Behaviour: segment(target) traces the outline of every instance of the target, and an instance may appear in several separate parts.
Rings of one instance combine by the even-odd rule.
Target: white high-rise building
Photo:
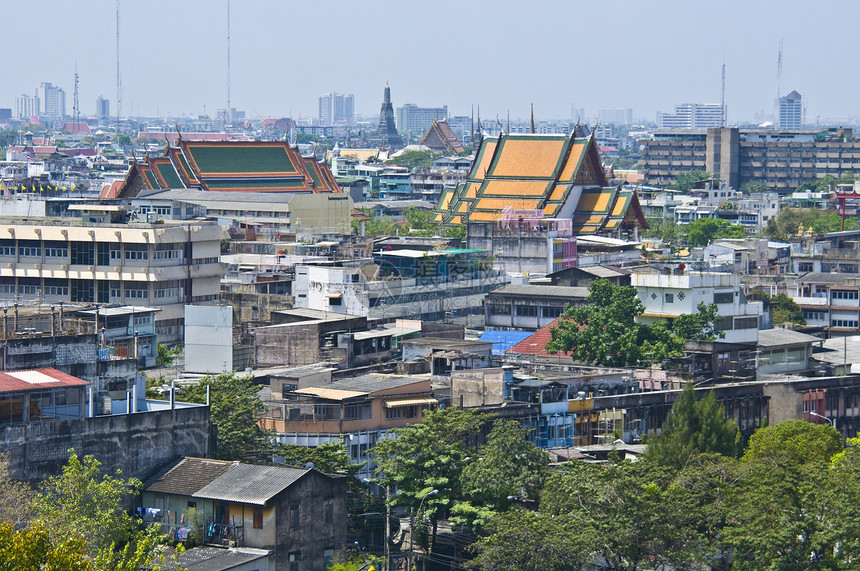
[[[724,114],[724,107],[720,104],[686,104],[675,105],[675,113],[658,113],[657,120],[659,128],[675,129],[694,128],[718,128],[723,126]]]
[[[632,115],[632,108],[603,108],[598,111],[597,123],[602,124],[627,125],[633,124]]]
[[[447,106],[437,107],[418,107],[417,105],[408,103],[397,109],[396,114],[396,126],[398,131],[402,133],[410,133],[413,139],[419,139],[425,135],[432,125],[434,120],[443,121],[447,119],[448,115]]]
[[[798,92],[793,91],[787,95],[779,98],[778,113],[778,128],[782,130],[798,130],[802,129],[802,97]]]
[[[31,96],[26,94],[23,94],[16,98],[16,118],[23,120],[27,120],[33,116],[38,116],[40,113],[40,100],[38,95]]]
[[[66,115],[66,111],[65,92],[59,87],[55,86],[48,82],[43,82],[38,89],[42,107],[41,117],[48,121],[62,121]]]
[[[320,124],[327,126],[330,125],[354,125],[355,121],[354,114],[354,98],[353,94],[328,93],[319,98],[319,116]]]

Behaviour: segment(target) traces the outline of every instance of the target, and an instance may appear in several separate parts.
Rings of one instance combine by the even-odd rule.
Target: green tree
[[[799,305],[785,293],[780,293],[771,298],[770,302],[773,308],[773,322],[776,324],[790,323],[801,326],[806,325],[806,321],[803,317],[803,312]]]
[[[573,359],[580,362],[619,367],[634,366],[663,362],[667,357],[682,354],[685,339],[711,339],[718,335],[715,331],[716,308],[699,304],[699,314],[675,320],[676,327],[663,319],[650,325],[636,321],[636,317],[642,314],[645,308],[633,287],[613,285],[606,280],[594,280],[589,286],[589,293],[583,306],[577,307],[568,306],[557,326],[551,329],[551,339],[546,346],[547,351],[553,353],[570,353]]]
[[[298,467],[303,467],[308,463],[312,463],[317,470],[330,474],[341,473],[349,476],[352,481],[361,465],[352,463],[346,445],[342,442],[327,442],[315,447],[296,445],[288,445],[280,444],[276,446],[274,453],[284,458],[286,464]]]
[[[695,187],[697,183],[711,179],[712,177],[709,173],[699,170],[695,170],[679,174],[673,187],[674,188],[683,192],[688,192]]]
[[[441,153],[430,151],[407,150],[385,162],[385,164],[392,164],[398,166],[406,167],[410,169],[421,168],[431,168],[433,160],[440,157]]]
[[[745,194],[757,193],[761,193],[768,192],[769,189],[766,183],[762,181],[754,180],[756,181],[749,181],[740,186],[740,191]]]
[[[30,520],[30,503],[33,492],[29,486],[12,478],[9,471],[9,453],[0,453],[0,521],[10,523],[16,530],[22,527]]]
[[[591,550],[574,523],[564,516],[552,517],[528,511],[513,509],[493,516],[489,524],[489,534],[476,542],[472,547],[475,556],[468,568],[490,571],[506,570],[539,571],[564,571],[577,568],[592,562]]]
[[[264,461],[272,451],[269,434],[258,426],[258,420],[265,411],[265,407],[258,394],[260,387],[253,384],[253,376],[240,377],[233,373],[226,373],[214,377],[208,376],[201,379],[199,383],[181,388],[177,398],[186,402],[205,404],[208,386],[210,398],[210,416],[217,430],[216,456],[220,459],[252,461]]]
[[[797,235],[801,227],[805,230],[811,229],[814,234],[822,234],[841,230],[842,226],[841,214],[834,212],[827,212],[811,208],[785,208],[775,217],[770,218],[766,227],[763,232],[764,236],[772,240],[785,242],[790,241],[792,237]],[[845,218],[845,230],[852,230],[857,228],[857,218]]]
[[[31,571],[40,569],[48,571],[94,571],[95,567],[85,552],[83,541],[77,538],[52,538],[42,526],[32,526],[25,529],[17,530],[10,523],[3,521],[0,525],[0,571]]]
[[[733,553],[733,569],[849,569],[856,565],[857,541],[845,533],[847,529],[857,530],[858,510],[852,500],[857,500],[856,478],[845,478],[846,474],[831,469],[831,458],[842,449],[839,433],[829,425],[817,425],[797,419],[758,429],[750,439],[749,446],[742,459],[738,481],[726,510],[727,524],[722,533],[723,546]]]
[[[142,484],[137,479],[122,479],[119,470],[113,475],[100,473],[101,464],[91,456],[85,456],[82,461],[72,452],[61,476],[51,477],[42,484],[33,504],[35,530],[43,529],[54,547],[59,548],[71,541],[71,545],[80,545],[97,569],[112,570],[133,570],[145,565],[156,568],[168,560],[163,548],[169,538],[159,532],[156,525],[141,531],[138,520],[129,515],[124,506],[127,497],[139,493]]]
[[[687,240],[690,246],[694,247],[699,246],[707,246],[716,239],[731,238],[744,238],[746,234],[746,230],[742,226],[733,224],[727,220],[706,218],[702,218],[687,224],[685,228]]]
[[[489,416],[474,409],[464,410],[450,407],[443,410],[425,412],[423,422],[394,429],[389,433],[394,437],[381,440],[369,453],[376,455],[376,470],[380,483],[389,490],[397,490],[397,496],[387,498],[391,505],[409,506],[413,509],[422,508],[432,526],[434,539],[438,520],[438,514],[463,498],[461,477],[466,466],[477,457],[477,450],[472,443],[488,420]],[[416,514],[416,519],[420,519],[424,514]]]
[[[678,395],[659,435],[647,440],[647,457],[661,465],[676,469],[680,469],[686,465],[695,454],[717,453],[732,457],[737,453],[738,428],[733,419],[727,419],[723,406],[717,403],[716,398],[711,390],[703,399],[697,400],[692,383],[688,383]]]
[[[121,147],[129,146],[132,142],[131,136],[121,133],[114,136],[111,140],[112,142]]]
[[[462,487],[466,501],[455,503],[451,510],[454,522],[477,528],[484,524],[497,510],[510,506],[512,501],[528,503],[535,508],[548,471],[549,457],[545,452],[527,440],[528,431],[516,421],[499,419],[494,422],[486,444],[480,449],[478,459],[465,467],[462,474]]]

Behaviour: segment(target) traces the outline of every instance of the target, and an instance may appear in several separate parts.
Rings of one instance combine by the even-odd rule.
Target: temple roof
[[[618,230],[626,222],[648,227],[634,192],[617,187],[607,187],[607,181],[594,138],[563,135],[505,134],[499,137],[485,139],[480,147],[467,181],[454,189],[445,189],[441,194],[436,209],[435,221],[454,225],[470,222],[499,222],[507,211],[529,211],[538,217],[572,219],[574,234]]]
[[[447,121],[441,121],[434,120],[431,126],[419,143],[428,147],[434,150],[457,154],[461,153],[465,150],[451,129]]]
[[[177,146],[168,146],[163,156],[133,163],[119,193],[121,197],[132,197],[147,189],[179,189],[190,188],[215,191],[259,191],[324,193],[341,191],[328,167],[311,157],[302,157],[296,149],[282,141],[188,141],[180,138]]]

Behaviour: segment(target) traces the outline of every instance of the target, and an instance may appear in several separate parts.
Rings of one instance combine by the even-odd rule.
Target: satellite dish
[[[309,462],[305,464],[304,468],[308,470],[314,469],[315,467],[315,465],[311,462]]]

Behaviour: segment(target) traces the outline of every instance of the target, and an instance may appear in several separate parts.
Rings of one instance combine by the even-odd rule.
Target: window
[[[734,321],[734,329],[754,329],[758,327],[758,317],[744,317],[742,318],[736,318]]]
[[[812,321],[820,321],[826,319],[826,312],[821,311],[803,310],[803,316],[805,320]]]
[[[293,504],[289,506],[289,524],[291,529],[298,529],[300,524],[300,508],[299,504]]]
[[[732,317],[724,317],[719,319],[715,323],[715,330],[726,331],[732,330],[733,325],[733,321]]]
[[[524,317],[537,317],[538,313],[538,307],[534,306],[525,306],[521,305],[517,307],[517,315]]]
[[[489,307],[490,315],[511,315],[511,305],[507,304],[491,304]]]
[[[563,310],[563,308],[557,307],[542,307],[542,316],[546,318],[552,318],[559,317]]]
[[[188,501],[187,503],[187,507],[190,508],[196,508],[197,504],[196,505],[196,501]]]
[[[858,291],[850,290],[832,290],[832,299],[858,300]]]
[[[850,328],[854,329],[858,328],[858,320],[839,320],[835,319],[831,321],[831,327],[844,328]]]
[[[730,292],[714,292],[714,303],[719,304],[730,304],[734,302],[734,297],[733,292],[729,291]]]
[[[299,571],[300,552],[292,552],[288,554],[289,567],[289,571]]]
[[[263,506],[254,506],[253,511],[253,529],[263,529]]]
[[[813,263],[811,262],[799,262],[798,265],[798,271],[801,272],[812,272],[813,270]]]
[[[665,303],[674,303],[674,294],[670,293],[666,293],[664,299],[665,299]]]
[[[148,260],[148,253],[145,246],[142,247],[138,246],[126,246],[125,253],[125,260]]]
[[[334,499],[326,499],[323,506],[324,516],[324,524],[330,524],[334,523]]]

